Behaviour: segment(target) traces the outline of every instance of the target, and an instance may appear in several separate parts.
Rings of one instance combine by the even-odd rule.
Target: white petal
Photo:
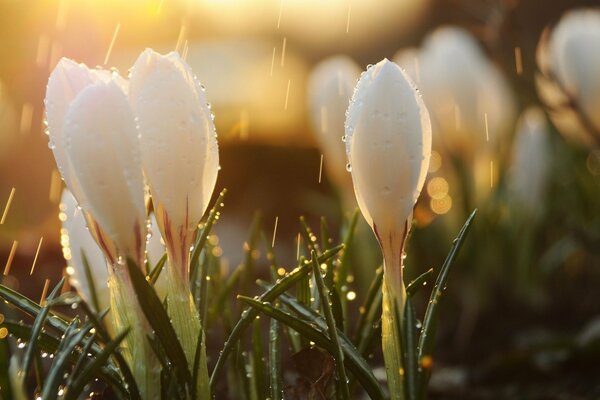
[[[216,135],[211,113],[201,86],[194,77],[190,69],[176,53],[164,56],[147,49],[138,59],[133,67],[130,85],[130,99],[137,121],[140,134],[140,144],[144,170],[156,205],[164,208],[175,226],[193,231],[206,210],[216,182],[219,162]]]
[[[58,168],[66,183],[75,193],[76,197],[80,197],[77,183],[73,181],[71,168],[69,164],[65,150],[63,131],[64,120],[70,105],[77,95],[86,87],[94,83],[95,79],[93,72],[83,64],[79,64],[67,58],[62,58],[50,75],[47,86],[45,100],[46,118],[48,126],[48,132],[50,141],[49,146],[52,149]]]
[[[408,76],[395,64],[387,60],[383,60],[363,73],[356,89],[348,110],[346,130],[346,139],[348,158],[350,163],[356,196],[362,213],[372,227],[377,226],[378,232],[394,232],[400,235],[420,193],[428,168],[431,149],[431,129],[428,112],[415,87]]]
[[[137,262],[145,240],[145,210],[143,194],[143,180],[137,142],[137,133],[133,117],[126,96],[115,82],[99,82],[85,88],[74,100],[66,116],[64,129],[65,147],[74,171],[89,202],[89,212],[124,255],[134,257]]]
[[[67,217],[62,225],[67,237],[61,237],[61,244],[69,250],[70,258],[66,261],[70,269],[70,282],[87,302],[92,305],[92,294],[83,260],[84,253],[87,260],[100,309],[95,311],[101,311],[110,306],[110,299],[108,295],[104,296],[102,294],[107,294],[108,288],[108,266],[105,257],[88,230],[83,212],[77,206],[76,200],[68,190],[64,190],[61,199],[61,208]]]

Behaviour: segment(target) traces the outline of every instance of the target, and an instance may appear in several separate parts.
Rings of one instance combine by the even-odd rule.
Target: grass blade
[[[381,292],[381,290],[383,279],[383,267],[379,267],[375,272],[375,276],[372,281],[367,292],[366,298],[362,306],[360,307],[359,318],[356,325],[354,338],[356,342],[360,342],[360,338],[363,331],[366,325],[372,325],[373,321],[367,318],[369,315],[368,311],[372,308],[373,303],[377,297],[377,294]]]
[[[244,311],[234,327],[231,333],[225,343],[211,375],[210,382],[211,389],[214,390],[217,377],[221,374],[228,356],[236,345],[245,330],[250,324],[254,318],[258,315],[258,311],[252,308]],[[261,295],[259,300],[269,302],[273,300],[290,288],[310,272],[310,265],[305,264],[298,267],[284,277],[275,285],[269,290]],[[319,262],[324,262],[339,252],[343,247],[343,245],[339,245],[322,254],[319,258]]]
[[[25,375],[33,362],[33,357],[36,350],[36,343],[45,322],[50,312],[50,305],[48,304],[42,307],[36,317],[32,326],[31,336],[28,343],[24,356],[21,369]],[[58,284],[54,288],[47,298],[47,302],[48,302],[57,297],[63,287],[64,281],[63,277]]]
[[[281,331],[278,320],[272,318],[270,321],[269,336],[269,356],[270,398],[273,400],[283,400],[283,381],[281,359],[280,349],[281,347],[280,339]]]
[[[320,347],[333,354],[334,350],[332,341],[329,338],[326,333],[326,323],[321,316],[317,316],[320,321],[313,325],[312,322],[318,321],[314,319],[309,322],[296,317],[280,309],[272,306],[270,303],[243,296],[238,296],[239,300],[244,302],[253,308],[279,321],[304,335]],[[337,334],[340,340],[340,343],[345,355],[345,365],[351,373],[355,376],[372,399],[380,400],[385,398],[382,390],[372,372],[371,368],[355,349],[353,345],[342,332],[338,330]],[[315,316],[315,312],[296,302],[299,307],[304,308],[305,312]],[[320,327],[319,323],[325,326],[325,331]],[[287,298],[295,302],[295,299],[288,296]]]
[[[411,297],[419,291],[422,287],[426,285],[427,281],[433,274],[433,268],[431,268],[419,276],[409,283],[406,287],[406,291],[407,297]]]
[[[110,341],[98,355],[89,363],[85,367],[73,382],[66,388],[64,400],[77,399],[86,386],[93,378],[99,374],[100,369],[117,350],[118,347],[129,332],[128,328],[117,335],[114,340]]]
[[[337,388],[341,390],[341,399],[350,400],[350,396],[347,377],[344,365],[344,356],[337,333],[336,323],[332,309],[332,302],[330,292],[328,293],[324,283],[320,268],[320,265],[317,259],[317,253],[313,250],[311,255],[312,257],[313,275],[315,279],[321,300],[322,307],[328,327],[329,336],[333,344],[334,353],[331,353],[334,357],[336,368],[336,374],[338,382]]]
[[[407,296],[405,305],[404,322],[401,327],[403,330],[403,344],[402,342],[405,387],[407,400],[417,400],[418,378],[418,374],[417,351],[416,347],[417,343],[416,332],[416,320],[415,311],[410,297]],[[396,311],[397,321],[400,321],[400,314]]]
[[[155,285],[160,275],[167,260],[167,254],[165,253],[159,260],[151,271],[149,275],[148,274],[148,279],[151,284],[151,285]]]
[[[439,312],[439,304],[446,285],[450,268],[462,245],[477,211],[475,209],[470,215],[460,231],[456,239],[454,239],[452,246],[448,255],[442,266],[434,287],[430,296],[430,300],[423,321],[423,325],[419,339],[418,350],[418,362],[421,366],[425,358],[429,358],[432,354],[437,327]],[[423,399],[431,372],[430,368],[422,368],[419,375],[419,397]]]
[[[207,220],[199,234],[194,245],[190,260],[190,279],[193,280],[197,275],[197,270],[199,263],[200,254],[205,245],[208,236],[216,220],[217,220],[224,205],[223,200],[227,192],[227,189],[223,189],[220,193],[213,207],[210,211]]]
[[[69,329],[69,334],[65,336],[60,345],[51,368],[49,369],[48,374],[43,386],[41,397],[48,400],[54,400],[58,398],[58,387],[63,379],[63,375],[66,368],[70,361],[69,360],[76,346],[80,345],[93,326],[90,322],[75,332]]]

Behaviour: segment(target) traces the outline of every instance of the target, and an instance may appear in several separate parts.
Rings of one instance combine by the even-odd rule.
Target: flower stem
[[[132,329],[122,343],[123,354],[132,371],[142,399],[160,399],[160,364],[146,336],[151,330],[137,302],[133,288],[126,270],[122,265],[116,265],[109,275],[109,285],[111,296],[111,306],[113,322],[116,332],[128,327]]]
[[[401,281],[399,283],[396,271],[391,273],[385,267],[383,286],[382,315],[382,347],[384,360],[391,400],[402,400],[405,398],[404,387],[404,372],[401,343],[402,344],[400,328],[403,322],[404,307],[406,294],[404,286]],[[400,321],[395,321],[398,316]]]
[[[175,265],[175,259],[169,254],[168,282],[167,301],[168,312],[175,331],[183,349],[190,369],[194,375],[192,370],[195,364],[196,349],[202,328],[197,308],[190,290],[190,285],[187,279],[187,263],[189,263],[189,255],[187,252],[185,257],[178,258],[184,265]],[[200,344],[198,367],[196,387],[196,398],[201,399],[210,399],[208,370],[207,366],[205,344],[203,340]],[[186,271],[183,275],[180,271]]]

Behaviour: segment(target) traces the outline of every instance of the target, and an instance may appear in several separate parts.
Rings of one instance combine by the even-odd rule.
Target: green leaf
[[[264,399],[269,397],[268,393],[269,393],[267,386],[265,383],[266,379],[266,368],[263,356],[262,344],[261,325],[261,320],[257,317],[253,323],[252,346],[252,366],[254,377],[255,391],[259,394],[259,398]]]
[[[32,326],[31,336],[26,347],[26,350],[24,355],[21,369],[26,375],[33,361],[33,357],[36,351],[36,344],[39,336],[50,310],[50,305],[47,304],[43,307],[42,307],[36,317]],[[57,297],[64,284],[64,276],[55,287],[47,298],[47,302],[52,300]]]
[[[217,377],[221,374],[227,358],[248,326],[258,314],[257,310],[251,308],[244,311],[226,341],[213,370],[210,380],[211,389],[214,391]],[[278,281],[272,288],[260,296],[260,301],[265,301],[269,302],[273,300],[283,293],[295,284],[307,274],[311,268],[308,263],[298,267]],[[322,254],[319,258],[319,262],[324,262],[335,255],[339,251],[343,248],[343,245],[339,245]]]
[[[118,347],[130,331],[128,328],[117,335],[114,340],[110,341],[98,355],[90,362],[84,368],[77,376],[70,385],[68,385],[65,391],[65,395],[64,400],[74,400],[78,398],[83,391],[85,387],[92,379],[100,374],[101,367],[107,362],[111,355],[117,352]]]
[[[58,385],[62,382],[65,371],[69,364],[69,360],[76,346],[81,345],[85,337],[92,328],[92,324],[88,323],[77,331],[70,329],[61,342],[57,351],[53,362],[43,386],[41,396],[44,399],[53,400],[58,398]],[[70,328],[75,326],[75,324],[71,324]]]
[[[344,250],[341,255],[335,273],[335,289],[339,296],[339,305],[342,315],[341,320],[346,321],[348,302],[344,288],[347,282],[350,263],[350,257],[352,248],[351,244],[353,240],[358,220],[359,212],[357,208],[352,215],[343,237]],[[345,325],[344,329],[345,333],[349,327]]]
[[[411,297],[415,295],[424,285],[426,285],[427,281],[433,274],[433,267],[416,278],[407,285],[406,290],[407,297]]]
[[[381,316],[382,288],[383,276],[383,267],[379,267],[375,272],[375,275],[369,287],[364,303],[360,308],[359,317],[355,331],[355,340],[358,344],[357,347],[360,353],[365,355],[367,349],[373,335],[375,329],[373,328],[377,321]]]
[[[315,311],[298,302],[294,297],[284,293],[277,299],[291,311],[301,318],[313,328],[318,330],[325,335],[328,328],[327,323],[324,318]],[[337,333],[346,356],[349,357],[359,365],[358,369],[365,372],[368,376],[362,378],[363,387],[370,382],[371,386],[374,381],[376,386],[378,386],[376,379],[372,374],[372,372],[367,362],[361,355],[347,336],[338,329]],[[356,376],[354,369],[349,367],[350,371]],[[262,284],[263,287],[271,287],[267,284]],[[344,361],[348,362],[348,358]]]
[[[139,400],[140,398],[139,390],[130,368],[120,351],[117,351],[113,353],[114,358],[125,381],[129,394],[129,398],[132,400]],[[106,343],[110,340],[110,336],[104,325],[103,326],[102,321],[109,311],[109,308],[97,314],[93,312],[85,301],[81,301],[80,305],[84,313],[93,325],[100,338]],[[101,348],[94,353],[99,353],[103,351]],[[92,342],[92,347],[99,347]]]
[[[297,307],[312,316],[310,321],[306,321],[298,318],[279,308],[275,308],[269,303],[238,295],[238,299],[246,303],[255,309],[277,320],[304,335],[316,344],[332,354],[334,351],[333,344],[326,333],[327,326],[323,318],[317,315],[313,310],[309,309],[297,302],[291,297],[286,295],[286,299],[295,303]],[[362,358],[348,338],[341,331],[337,330],[337,334],[340,340],[340,344],[345,356],[344,362],[349,371],[355,376],[372,399],[380,400],[385,398],[383,392],[366,361]],[[282,303],[284,299],[282,296]]]
[[[42,310],[44,308],[32,300],[21,294],[5,286],[0,284],[0,296],[6,301],[27,314],[33,316],[35,319]],[[67,321],[51,311],[48,311],[51,317],[47,321],[48,325],[64,334],[64,331],[68,325]]]
[[[100,379],[110,385],[116,393],[120,393],[132,399],[135,399],[127,394],[127,390],[123,384],[116,369],[107,363],[100,372]],[[9,331],[11,335],[21,340],[27,340],[31,335],[32,328],[33,327],[12,321],[4,321],[3,324]],[[45,332],[41,332],[38,339],[38,345],[41,350],[51,354],[56,353],[61,341]],[[77,362],[77,357],[72,354],[70,360],[73,365]]]
[[[200,254],[205,245],[208,236],[216,220],[217,220],[224,205],[223,202],[225,196],[227,192],[227,189],[223,189],[220,193],[212,209],[210,210],[208,218],[196,240],[190,259],[190,279],[194,279],[197,275],[197,270],[199,263]]]
[[[417,351],[416,346],[417,342],[416,333],[416,322],[415,311],[410,297],[407,296],[405,305],[404,322],[400,327],[403,331],[402,337],[403,341],[402,345],[403,353],[404,376],[406,396],[406,400],[417,400],[418,380],[418,374]],[[400,321],[400,314],[396,308],[396,321]]]
[[[476,214],[477,210],[474,210],[470,215],[460,231],[456,239],[454,239],[452,246],[448,255],[442,266],[431,294],[430,298],[423,322],[423,325],[419,339],[418,350],[418,363],[421,365],[425,357],[431,357],[435,341],[439,311],[439,303],[446,286],[447,281],[450,268],[462,245],[467,233]],[[424,399],[427,384],[431,373],[430,369],[422,369],[419,378],[419,397]]]
[[[341,399],[350,400],[350,394],[348,384],[348,380],[344,365],[344,355],[340,344],[340,340],[337,334],[336,322],[333,314],[331,302],[331,297],[326,288],[321,274],[320,265],[317,258],[317,253],[313,250],[311,254],[312,258],[313,273],[319,293],[321,299],[321,303],[328,329],[329,337],[332,342],[334,352],[330,354],[334,357],[336,368],[336,375],[338,383],[335,387],[341,391]]]
[[[273,400],[283,400],[283,381],[280,350],[281,346],[280,336],[281,334],[279,323],[276,319],[271,318],[269,330],[269,356],[270,398]]]
[[[166,354],[176,371],[179,383],[183,387],[191,383],[191,375],[188,366],[185,354],[177,337],[168,315],[154,289],[146,279],[144,275],[133,261],[128,258],[127,263],[128,272],[140,306],[149,324],[154,330],[156,335]]]
[[[151,285],[155,285],[159,277],[168,258],[167,254],[165,253],[159,260],[153,268],[148,276],[148,279]]]
[[[99,301],[98,299],[97,292],[94,279],[91,270],[88,259],[82,248],[81,250],[81,254],[83,266],[84,268],[85,278],[88,285],[91,299],[92,306],[97,312],[100,311]]]

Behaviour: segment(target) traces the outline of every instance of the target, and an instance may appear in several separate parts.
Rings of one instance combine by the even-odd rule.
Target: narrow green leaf
[[[88,354],[91,354],[90,351],[91,346],[97,338],[95,333],[93,333],[92,336],[82,339],[85,344],[77,360],[77,361],[73,367],[70,375],[67,382],[67,386],[77,376],[80,371],[85,365],[89,358]]]
[[[48,400],[54,400],[58,398],[58,385],[62,382],[64,372],[69,364],[69,360],[76,346],[80,345],[85,337],[92,328],[92,324],[88,323],[75,332],[69,330],[67,337],[66,335],[58,349],[53,362],[43,386],[41,397]]]
[[[98,355],[90,362],[83,369],[77,376],[70,385],[66,387],[64,400],[74,400],[78,398],[83,391],[85,387],[94,377],[99,375],[101,367],[107,362],[111,355],[117,352],[118,347],[127,335],[129,332],[129,328],[119,333],[114,340],[110,341]]]
[[[474,210],[470,215],[460,231],[456,239],[454,239],[452,246],[448,255],[442,266],[431,294],[430,298],[423,322],[423,325],[419,339],[418,350],[418,363],[421,365],[425,357],[431,357],[435,341],[439,311],[439,303],[445,289],[450,268],[462,245],[467,233],[476,214],[477,210]],[[426,387],[431,373],[430,369],[422,369],[418,367],[422,370],[419,376],[419,397],[422,398],[425,396]]]
[[[43,307],[32,300],[21,294],[5,286],[0,284],[0,297],[27,314],[36,318],[43,308]],[[68,325],[67,321],[51,311],[48,311],[51,318],[47,320],[48,325],[64,334],[64,331]]]
[[[116,393],[127,394],[127,390],[121,381],[118,371],[108,363],[103,368],[100,374],[100,379],[110,385]],[[4,321],[2,325],[7,328],[11,335],[21,340],[27,340],[31,335],[32,328],[33,327],[12,321]],[[38,343],[39,349],[50,354],[55,354],[60,344],[60,340],[42,331],[39,336]],[[71,355],[70,361],[74,364],[78,361],[76,355]],[[126,396],[131,399],[139,399],[139,397],[132,397]],[[91,350],[93,353],[93,348]]]
[[[266,383],[266,368],[263,356],[261,326],[261,320],[257,317],[253,323],[252,346],[252,365],[254,376],[254,381],[255,387],[260,399],[265,399],[269,397],[268,393],[269,393]]]
[[[202,349],[204,341],[204,331],[205,330],[201,329],[197,341],[194,358],[194,363],[192,373],[192,391],[193,395],[192,398],[197,398],[197,393],[198,382],[200,367],[200,361],[202,357]]]
[[[126,384],[129,394],[129,398],[132,400],[139,400],[140,398],[139,390],[130,368],[120,351],[115,351],[113,355]],[[81,301],[80,305],[84,313],[93,325],[98,335],[104,343],[108,343],[110,336],[102,321],[109,311],[109,308],[97,314],[93,312],[85,301]],[[100,353],[104,349],[99,349],[94,352],[94,354]],[[99,347],[94,343],[92,343],[92,350],[94,346]]]
[[[408,297],[412,297],[426,284],[428,279],[433,275],[433,267],[419,276],[409,283],[406,287],[406,293]]]
[[[352,215],[347,228],[343,236],[344,251],[341,253],[339,262],[336,271],[336,279],[335,277],[336,290],[340,297],[340,304],[343,316],[342,320],[346,320],[348,304],[344,288],[347,282],[350,263],[350,259],[352,248],[351,244],[353,240],[358,220],[359,212],[357,208]]]
[[[416,347],[417,343],[416,332],[416,322],[415,311],[410,297],[407,296],[405,305],[404,322],[399,328],[404,330],[402,337],[403,341],[402,345],[403,353],[404,376],[406,396],[406,400],[417,400],[418,378],[418,374],[417,351]],[[396,321],[400,321],[400,314],[396,308]]]
[[[245,330],[251,322],[258,314],[257,310],[252,308],[244,311],[229,335],[220,354],[212,373],[210,380],[211,389],[214,390],[217,378],[221,373],[224,367],[227,358],[242,335]],[[269,290],[260,296],[260,301],[265,301],[270,302],[276,298],[295,284],[307,274],[310,270],[310,265],[303,264],[285,276],[275,285]],[[324,262],[339,252],[343,247],[343,245],[339,245],[322,254],[319,258],[319,262]]]
[[[191,384],[191,376],[186,359],[185,354],[177,337],[173,327],[160,299],[158,297],[154,289],[146,279],[144,275],[135,264],[132,260],[128,259],[127,264],[128,272],[140,306],[146,318],[150,325],[154,330],[157,337],[170,361],[176,369],[179,382],[182,387]]]
[[[321,274],[320,265],[317,258],[317,253],[313,250],[311,254],[312,260],[313,272],[321,300],[322,309],[324,313],[328,328],[329,337],[332,342],[334,352],[330,354],[334,357],[336,368],[336,374],[338,382],[337,388],[341,390],[341,399],[350,400],[348,381],[344,365],[344,355],[340,344],[340,340],[337,334],[336,322],[333,315],[331,301],[331,297],[326,288]]]
[[[151,285],[155,285],[160,275],[163,270],[165,265],[168,258],[166,253],[163,255],[152,269],[149,275],[148,274],[148,279]]]
[[[82,248],[81,250],[81,254],[85,277],[88,285],[91,299],[91,303],[93,307],[96,312],[100,311],[99,301],[97,295],[96,284],[93,277],[89,263],[88,258]]]
[[[223,200],[227,192],[227,189],[223,189],[220,193],[213,207],[210,211],[207,220],[199,234],[194,245],[190,260],[190,279],[193,280],[197,275],[197,270],[199,263],[200,254],[205,244],[210,231],[216,220],[217,220],[224,205]]]
[[[283,400],[283,381],[280,348],[281,350],[281,343],[280,339],[281,331],[279,323],[276,319],[272,318],[271,317],[269,331],[269,356],[270,398],[273,400]]]
[[[26,375],[30,367],[36,350],[36,344],[37,340],[50,311],[50,306],[47,304],[41,308],[34,321],[32,328],[31,336],[26,347],[26,349],[23,360],[21,369]],[[58,284],[54,288],[46,300],[50,301],[56,297],[60,292],[64,283],[64,278],[62,278]]]
[[[373,308],[381,308],[381,297],[383,277],[383,267],[379,267],[375,272],[375,275],[369,287],[364,303],[359,309],[359,318],[356,325],[354,337],[355,342],[359,343],[359,347],[360,349],[360,344],[363,340],[363,337],[367,336],[367,328],[372,327],[375,322],[374,318],[380,318],[380,313],[378,314],[373,313]]]
[[[300,216],[300,221],[303,231],[306,243],[310,252],[314,251],[320,254],[320,248],[318,243],[317,238],[312,229],[307,222],[304,216]]]
[[[239,300],[244,302],[253,308],[277,320],[304,335],[320,347],[333,354],[334,350],[332,342],[327,335],[326,330],[321,329],[316,321],[309,322],[298,318],[278,308],[273,307],[270,303],[257,300],[248,297],[238,296]],[[353,345],[342,332],[338,330],[337,332],[345,357],[344,362],[349,371],[355,376],[372,399],[380,400],[385,398],[383,392],[366,361],[358,353]],[[305,308],[306,312],[311,313],[315,312],[296,302],[301,307]],[[322,317],[319,318],[325,326],[326,324]],[[288,296],[288,299],[296,300]]]

